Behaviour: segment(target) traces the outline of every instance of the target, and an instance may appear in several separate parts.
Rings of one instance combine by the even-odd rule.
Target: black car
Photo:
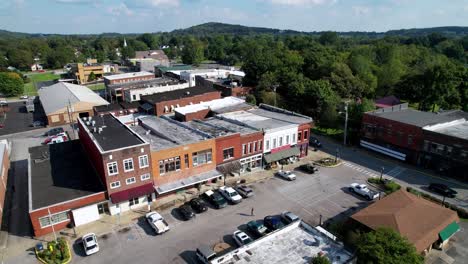
[[[207,209],[208,209],[206,205],[201,199],[197,198],[193,198],[189,203],[190,203],[190,205],[195,212],[200,213],[207,211]]]
[[[227,202],[224,198],[219,192],[218,190],[209,190],[203,194],[203,197],[212,204],[215,208],[219,209],[223,208],[227,206]]]
[[[454,190],[443,184],[437,183],[431,183],[428,187],[429,190],[436,192],[444,196],[448,197],[453,198],[456,196],[457,192]]]
[[[51,129],[44,134],[46,136],[54,136],[64,132],[64,129],[62,127],[59,127]]]
[[[314,147],[317,148],[321,148],[322,146],[321,142],[316,138],[314,137],[310,137],[309,140],[309,144]]]
[[[179,207],[179,213],[184,220],[189,220],[195,217],[195,213],[194,212],[189,204],[185,204]]]
[[[304,164],[299,167],[299,169],[307,173],[314,174],[312,173],[318,172],[318,168],[315,166],[309,163],[305,164]]]
[[[268,228],[268,230],[272,231],[283,228],[284,227],[284,223],[282,221],[280,216],[276,216],[276,215],[274,216],[266,216],[264,219],[264,226]]]

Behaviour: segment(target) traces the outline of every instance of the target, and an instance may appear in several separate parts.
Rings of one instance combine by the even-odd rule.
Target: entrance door
[[[109,213],[108,203],[100,203],[102,204],[98,204],[98,209],[99,215],[106,214],[104,213]]]

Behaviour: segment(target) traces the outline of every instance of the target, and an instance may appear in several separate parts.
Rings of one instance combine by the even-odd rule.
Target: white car
[[[280,170],[277,172],[277,175],[281,177],[290,181],[296,180],[296,175],[290,171],[286,171]]]
[[[253,241],[247,234],[239,230],[238,230],[233,233],[233,238],[237,245],[240,247],[249,243]]]
[[[169,226],[168,224],[160,214],[156,212],[150,212],[146,214],[146,218],[151,227],[155,230],[156,234],[161,234],[166,232],[170,230]]]
[[[20,99],[28,99],[28,96],[26,95],[22,95],[24,96],[20,96]]]
[[[99,246],[98,244],[96,235],[94,233],[90,233],[88,234],[87,234],[82,237],[82,241],[85,252],[88,256],[92,254],[97,253],[99,250]]]
[[[230,187],[223,186],[219,188],[221,194],[229,201],[236,204],[241,202],[242,201],[242,197],[231,187]]]
[[[349,191],[355,193],[364,197],[369,200],[373,200],[379,197],[380,195],[379,193],[372,191],[364,184],[352,183],[349,188]]]

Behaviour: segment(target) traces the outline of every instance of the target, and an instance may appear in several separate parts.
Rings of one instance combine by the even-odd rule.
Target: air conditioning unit
[[[98,133],[101,134],[103,130],[103,128],[101,127],[98,128]]]
[[[93,120],[92,122],[91,122],[93,127],[94,127],[96,123],[97,122]]]

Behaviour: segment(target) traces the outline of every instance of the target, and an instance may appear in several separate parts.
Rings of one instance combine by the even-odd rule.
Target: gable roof
[[[58,82],[58,83],[39,89],[38,92],[41,102],[46,114],[54,113],[55,112],[66,107],[70,104],[74,104],[80,102],[85,102],[90,103],[96,105],[105,105],[110,104],[97,94],[85,86],[78,85],[62,82]]]
[[[450,224],[455,221],[459,222],[456,212],[446,208],[410,193],[404,190],[399,190],[374,203],[353,215],[350,217],[355,220],[374,230],[380,227],[389,227],[408,239],[416,248],[418,252],[421,252],[438,239],[439,233]]]

